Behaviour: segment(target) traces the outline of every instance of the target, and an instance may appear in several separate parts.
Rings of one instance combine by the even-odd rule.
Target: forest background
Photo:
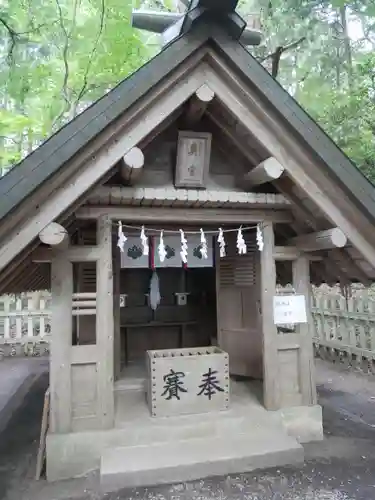
[[[133,2],[129,0],[1,0],[0,8],[0,175],[16,164],[49,136],[147,61],[161,49],[159,36],[135,30],[131,26],[131,8],[175,11],[184,9],[178,0],[154,0]],[[253,13],[261,16],[263,40],[259,47],[249,47],[250,51],[320,124],[343,149],[371,181],[375,183],[375,0],[333,1],[315,0],[240,0],[238,11],[245,19]]]

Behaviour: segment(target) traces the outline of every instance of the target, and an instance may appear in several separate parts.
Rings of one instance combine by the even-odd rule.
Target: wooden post
[[[64,253],[59,253],[52,259],[51,270],[52,313],[51,318],[51,328],[52,332],[51,343],[50,372],[51,405],[50,422],[50,428],[53,433],[68,433],[71,429],[71,362],[70,358],[72,343],[72,307],[73,285],[73,276],[72,265]]]
[[[102,429],[112,428],[114,423],[114,333],[113,288],[112,249],[112,223],[108,216],[103,216],[98,219],[97,238],[97,243],[100,250],[100,256],[97,262],[97,304],[96,327],[98,358],[97,368],[98,386],[98,420]]]
[[[276,294],[276,269],[274,255],[274,235],[273,224],[269,222],[263,222],[263,232],[264,248],[260,255],[261,263],[261,307],[263,342],[263,382],[264,404],[265,408],[269,410],[275,410],[279,408],[278,360],[277,351],[277,329],[273,319],[273,299]]]
[[[311,405],[316,404],[317,400],[315,377],[315,370],[312,337],[312,333],[314,330],[313,320],[311,312],[311,295],[310,272],[310,263],[307,256],[302,255],[293,262],[293,285],[297,295],[304,295],[306,298],[307,323],[300,324],[296,326],[300,339],[300,350],[301,356],[300,361],[301,379],[302,404],[307,405]]]
[[[120,303],[120,285],[121,259],[120,250],[117,246],[113,245],[114,278],[114,299],[113,304],[114,326],[114,374],[115,380],[120,377],[121,369],[121,358],[122,354],[121,337],[120,319],[121,314]]]

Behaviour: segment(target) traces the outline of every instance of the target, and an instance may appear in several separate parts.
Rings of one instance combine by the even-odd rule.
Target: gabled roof
[[[12,213],[21,207],[24,214],[27,199],[42,186],[49,187],[48,180],[59,178],[74,157],[127,111],[131,109],[169,75],[188,59],[201,49],[211,49],[222,58],[238,78],[252,89],[265,108],[278,115],[279,119],[286,131],[316,159],[316,163],[324,167],[324,175],[331,178],[352,203],[358,207],[367,222],[375,223],[375,191],[372,185],[324,132],[295,101],[250,54],[239,42],[230,37],[224,28],[206,20],[196,23],[189,31],[171,43],[157,56],[139,70],[124,81],[55,134],[0,180],[0,229],[5,220],[7,225],[13,224]],[[17,247],[17,252],[22,250],[33,240],[25,241],[19,235],[17,245],[24,244],[22,248]],[[4,237],[3,247],[6,247],[5,238],[12,238],[11,233]],[[8,251],[8,262],[11,257]],[[2,249],[0,244],[0,259]]]
[[[207,43],[211,43],[235,65],[251,85],[256,87],[257,92],[278,112],[292,130],[327,167],[327,174],[335,178],[360,209],[365,211],[375,222],[375,189],[359,170],[307,113],[239,42],[232,39],[221,29],[213,25],[197,24],[191,31],[177,39],[146,64],[56,133],[22,161],[0,180],[0,221],[43,183],[59,171],[68,160],[116,119],[169,73],[200,47]]]

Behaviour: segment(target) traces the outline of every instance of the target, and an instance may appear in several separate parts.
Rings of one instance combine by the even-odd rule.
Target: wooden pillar
[[[278,360],[277,345],[278,338],[276,325],[273,320],[273,299],[276,294],[276,269],[274,255],[274,233],[273,224],[266,221],[263,225],[263,232],[264,248],[260,255],[261,263],[261,316],[263,339],[263,383],[264,405],[267,410],[275,410],[279,408]]]
[[[113,280],[112,257],[112,223],[109,217],[105,216],[98,219],[97,238],[97,244],[100,249],[100,256],[97,262],[97,305],[96,324],[97,348],[98,356],[97,371],[98,383],[97,387],[98,403],[98,420],[101,428],[112,428],[114,423],[114,321],[113,298]]]
[[[311,295],[310,272],[310,263],[307,257],[303,255],[293,261],[293,285],[297,295],[304,295],[306,298],[306,306],[308,322],[300,324],[295,328],[300,338],[299,341],[301,345],[300,352],[300,359],[302,404],[307,405],[311,405],[316,404],[317,400],[315,376],[315,369],[312,339],[313,325],[313,320],[311,312]]]
[[[114,273],[114,298],[113,305],[114,327],[114,374],[115,380],[120,377],[121,369],[121,357],[122,353],[121,338],[120,318],[121,314],[120,303],[120,285],[121,259],[120,250],[117,246],[113,245],[114,249],[113,253]]]
[[[73,274],[72,265],[62,251],[52,259],[51,266],[52,315],[51,320],[52,339],[51,344],[50,371],[51,410],[50,415],[50,428],[53,433],[68,433],[71,429],[71,365],[72,329],[72,307],[73,285]]]

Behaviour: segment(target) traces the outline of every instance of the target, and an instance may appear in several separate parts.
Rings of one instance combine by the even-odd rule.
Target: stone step
[[[264,430],[245,434],[228,434],[221,437],[198,438],[138,446],[130,446],[119,448],[109,448],[102,453],[100,472],[101,485],[103,492],[115,491],[124,488],[158,485],[199,479],[214,476],[248,472],[253,470],[284,465],[292,465],[304,463],[304,452],[302,446],[293,438],[288,436],[278,428]]]
[[[134,446],[183,440],[195,438],[217,437],[235,434],[252,433],[278,427],[283,430],[281,419],[276,419],[273,412],[269,412],[255,400],[250,398],[248,394],[242,397],[238,394],[238,388],[234,387],[229,409],[225,411],[215,411],[208,413],[152,418],[146,405],[144,391],[132,390],[118,391],[116,401],[116,430],[118,437],[118,446]]]
[[[187,419],[177,422],[178,417],[160,418],[155,422],[151,422],[147,425],[141,423],[137,425],[124,427],[117,429],[117,434],[119,438],[119,445],[134,446],[184,440],[198,438],[213,437],[218,437],[232,433],[241,434],[246,433],[250,430],[254,430],[260,427],[264,427],[258,421],[252,423],[250,419],[245,417],[231,416],[215,417],[203,415],[200,419]]]
[[[151,417],[146,406],[144,405],[144,413],[138,414],[136,419],[123,420],[117,421],[116,430],[119,437],[118,446],[134,446],[183,440],[195,438],[216,437],[227,435],[261,431],[265,428],[274,428],[278,427],[283,430],[282,423],[277,421],[274,416],[260,406],[252,406],[242,409],[236,406],[226,411],[220,411],[203,414],[197,414],[155,418]],[[127,400],[128,415],[131,411],[131,400]]]

